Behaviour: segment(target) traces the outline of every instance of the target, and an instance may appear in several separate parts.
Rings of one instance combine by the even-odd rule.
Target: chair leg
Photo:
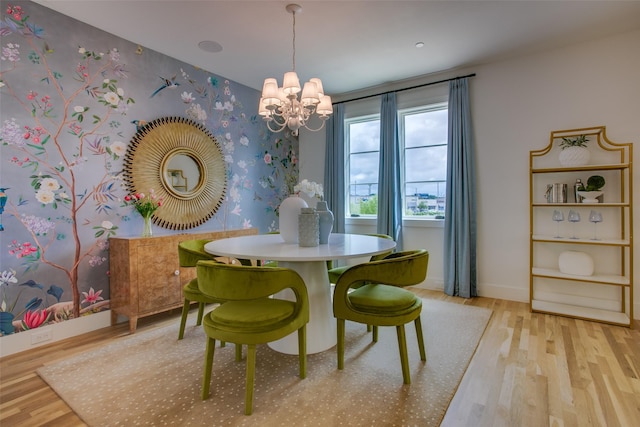
[[[184,332],[190,306],[190,302],[189,300],[185,298],[182,311],[182,314],[180,326],[178,340],[182,340],[184,336]]]
[[[235,344],[235,358],[236,362],[240,362],[242,359],[242,344]]]
[[[208,337],[206,345],[205,356],[204,371],[202,389],[202,394],[201,396],[202,400],[206,400],[209,396],[209,392],[211,379],[213,362],[215,349],[215,339]]]
[[[345,335],[345,319],[341,319],[337,318],[337,347],[338,365],[338,369],[341,370],[344,368],[344,353],[345,349],[344,345]]]
[[[396,325],[398,342],[401,362],[404,384],[411,384],[408,359],[406,341],[406,337],[405,332],[404,325]]]
[[[198,314],[197,321],[196,325],[199,326],[202,324],[202,320],[203,318],[205,305],[204,302],[199,302],[198,305]]]
[[[422,361],[426,361],[426,353],[424,345],[423,333],[422,328],[420,317],[420,316],[414,320],[415,328],[416,328],[416,332],[421,359]]]
[[[299,356],[300,374],[300,378],[302,379],[306,378],[306,360],[307,362],[306,351],[307,347],[306,342],[306,325],[303,325],[298,331],[298,344],[299,348],[298,350]]]
[[[247,352],[246,379],[246,386],[245,409],[245,415],[252,415],[252,407],[254,387],[255,370],[256,348],[256,344],[249,344]]]
[[[373,326],[372,340],[375,344],[375,342],[378,342],[378,326],[374,325]]]
[[[367,328],[367,332],[371,332],[372,330],[372,325],[369,325],[368,323]]]

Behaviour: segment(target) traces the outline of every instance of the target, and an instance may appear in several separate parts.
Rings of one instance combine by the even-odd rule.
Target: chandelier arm
[[[318,116],[320,117],[318,118],[322,120],[321,126],[316,129],[314,129],[310,128],[306,123],[303,127],[308,130],[312,132],[316,132],[321,130],[324,128],[326,121],[329,118],[327,117]]]
[[[281,132],[286,127],[287,123],[285,122],[281,124],[275,120],[265,120],[268,128],[271,132],[276,133]],[[275,123],[278,127],[275,129],[271,127],[271,123]]]

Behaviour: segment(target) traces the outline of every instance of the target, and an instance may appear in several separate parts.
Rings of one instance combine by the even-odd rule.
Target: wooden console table
[[[215,240],[232,237],[258,234],[258,229],[249,229],[216,231],[199,233],[186,233],[145,238],[139,237],[110,237],[110,294],[111,324],[115,325],[119,314],[128,317],[130,333],[135,333],[138,318],[182,307],[183,303],[182,288],[186,282],[196,277],[196,268],[183,268],[179,267],[178,245],[181,241],[195,239]]]

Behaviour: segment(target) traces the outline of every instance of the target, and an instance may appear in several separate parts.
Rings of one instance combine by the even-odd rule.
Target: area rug
[[[202,402],[200,396],[206,335],[191,317],[183,341],[177,341],[179,318],[174,324],[130,335],[97,349],[39,368],[38,373],[89,426],[169,425],[204,426],[433,426],[439,425],[493,312],[487,309],[424,299],[422,319],[427,357],[426,364],[420,360],[413,323],[406,325],[407,341],[412,384],[403,385],[395,327],[379,328],[379,341],[373,345],[364,325],[347,322],[345,369],[338,371],[335,347],[322,353],[308,355],[307,379],[298,378],[298,356],[279,354],[265,345],[258,347],[253,416],[244,415],[245,360],[236,363],[233,344],[216,348],[210,398]]]

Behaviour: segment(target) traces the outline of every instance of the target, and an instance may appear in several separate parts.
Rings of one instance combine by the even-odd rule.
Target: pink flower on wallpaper
[[[23,257],[31,255],[33,253],[38,251],[38,247],[33,245],[29,242],[25,242],[20,244],[17,240],[13,240],[8,246],[10,248],[9,253],[11,255],[15,255],[19,259]]]
[[[84,299],[80,302],[83,303],[93,304],[97,302],[104,300],[101,296],[102,290],[95,292],[92,286],[87,294],[87,292],[82,292]]]
[[[272,160],[272,156],[268,153],[266,153],[264,157],[264,160],[266,164],[271,164]]]
[[[34,329],[42,325],[48,320],[49,314],[45,309],[34,312],[30,310],[25,313],[22,323],[25,330]]]

